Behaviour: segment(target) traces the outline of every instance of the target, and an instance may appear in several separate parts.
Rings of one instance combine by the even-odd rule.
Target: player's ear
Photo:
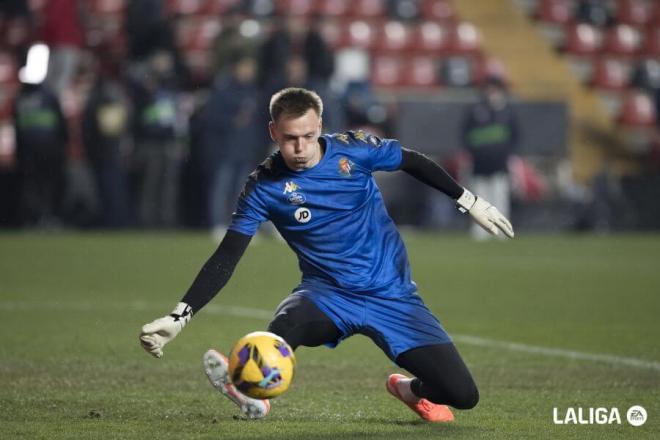
[[[322,117],[319,117],[319,123],[318,130],[319,134],[322,133]]]
[[[270,136],[273,141],[273,142],[277,142],[276,137],[276,129],[275,124],[273,121],[269,121],[269,123],[268,127]]]

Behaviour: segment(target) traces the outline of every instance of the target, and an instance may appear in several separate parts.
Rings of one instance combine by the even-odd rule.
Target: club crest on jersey
[[[284,194],[293,193],[299,189],[299,187],[296,183],[292,181],[289,181],[285,183],[285,187],[283,193]]]
[[[289,203],[293,204],[294,205],[301,205],[305,203],[306,199],[303,193],[293,192],[288,198]]]
[[[339,158],[338,169],[339,173],[344,176],[347,177],[351,176],[352,169],[354,164],[353,163],[353,162],[348,159],[344,157],[343,156],[340,160]]]

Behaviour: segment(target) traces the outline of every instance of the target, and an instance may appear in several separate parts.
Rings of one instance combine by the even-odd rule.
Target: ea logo
[[[642,406],[636,405],[629,408],[627,412],[627,419],[629,423],[633,426],[637,427],[642,425],[646,422],[647,418],[647,412]]]
[[[297,209],[294,214],[294,218],[300,223],[306,223],[310,221],[312,216],[311,211],[307,208],[302,207]]]

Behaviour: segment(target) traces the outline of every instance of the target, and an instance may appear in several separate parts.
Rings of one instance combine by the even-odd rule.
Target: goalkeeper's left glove
[[[155,320],[150,323],[144,325],[141,330],[140,339],[141,346],[148,352],[158,359],[163,356],[163,347],[178,335],[178,334],[191,319],[193,312],[191,307],[187,303],[180,302],[175,308],[170,315]]]
[[[510,238],[514,238],[514,232],[511,224],[508,219],[501,214],[495,207],[485,200],[473,194],[465,188],[463,193],[457,200],[458,210],[464,213],[468,212],[474,221],[485,230],[494,235],[498,235],[500,230]]]

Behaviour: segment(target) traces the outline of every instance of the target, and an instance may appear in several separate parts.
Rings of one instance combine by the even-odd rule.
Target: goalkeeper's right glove
[[[140,335],[140,342],[142,347],[156,358],[162,357],[163,353],[162,348],[173,339],[174,339],[183,328],[190,320],[193,314],[192,308],[188,304],[180,302],[175,308],[170,315],[155,320],[143,326]]]

